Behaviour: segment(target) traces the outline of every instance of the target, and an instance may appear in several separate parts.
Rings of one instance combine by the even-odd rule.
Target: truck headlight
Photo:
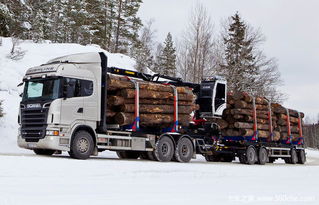
[[[52,130],[47,130],[46,133],[47,136],[59,136],[59,131],[55,130],[54,131]]]

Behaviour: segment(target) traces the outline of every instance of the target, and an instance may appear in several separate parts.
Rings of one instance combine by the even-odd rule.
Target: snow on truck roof
[[[87,53],[81,53],[69,55],[64,56],[55,58],[47,62],[47,64],[51,64],[57,62],[63,62],[80,63],[101,63],[101,60],[100,53],[96,52],[89,52]],[[104,52],[103,54],[105,55]]]

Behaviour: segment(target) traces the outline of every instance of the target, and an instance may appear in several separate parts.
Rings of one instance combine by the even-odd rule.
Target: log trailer
[[[51,155],[55,153],[69,152],[70,156],[77,159],[86,159],[103,151],[107,150],[116,151],[120,158],[136,159],[141,158],[166,162],[169,161],[188,162],[198,154],[203,155],[207,161],[218,161],[231,162],[237,156],[242,164],[264,164],[282,158],[288,163],[305,163],[306,158],[302,140],[297,143],[287,142],[264,141],[258,138],[257,120],[254,124],[254,135],[237,137],[229,136],[222,136],[218,124],[209,120],[222,117],[223,110],[226,109],[227,95],[227,83],[222,77],[210,77],[198,84],[185,82],[181,79],[157,74],[151,75],[107,66],[107,56],[103,53],[96,52],[70,55],[54,59],[43,65],[28,69],[20,86],[24,84],[18,120],[20,126],[18,138],[18,144],[21,148],[30,149],[40,155]],[[175,92],[174,105],[174,123],[165,130],[148,129],[139,127],[139,84],[135,82],[135,123],[129,128],[107,123],[107,77],[109,73],[125,76],[133,81],[137,79],[160,84],[169,84]],[[192,89],[196,97],[196,102],[199,106],[189,126],[180,126],[178,122],[178,101],[175,86],[186,86]],[[256,108],[253,115],[256,119]],[[302,131],[299,136],[302,138]],[[301,129],[301,119],[299,125]]]

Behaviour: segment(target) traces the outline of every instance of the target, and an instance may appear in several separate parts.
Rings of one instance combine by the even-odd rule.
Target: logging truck
[[[287,109],[284,115],[287,120],[282,121],[283,138],[275,139],[276,134],[275,125],[279,118],[274,118],[271,104],[265,104],[263,100],[246,95],[239,96],[227,94],[227,81],[221,77],[215,76],[204,78],[201,83],[190,83],[178,78],[156,74],[147,74],[115,67],[108,67],[107,57],[103,52],[77,54],[56,58],[40,66],[28,69],[19,86],[24,85],[18,119],[19,124],[18,147],[32,150],[39,155],[49,155],[67,152],[72,158],[81,159],[86,159],[106,150],[115,151],[120,158],[133,159],[140,158],[165,162],[169,161],[188,162],[198,154],[203,155],[207,161],[215,161],[232,162],[237,156],[242,164],[260,164],[271,163],[280,158],[284,159],[287,164],[305,163],[306,158],[302,134],[302,116]],[[292,140],[292,127],[290,123],[291,119],[296,121],[298,136]],[[230,115],[235,119],[241,119],[241,123],[232,123],[225,118]],[[228,109],[228,105],[235,106],[240,103],[246,109]]]

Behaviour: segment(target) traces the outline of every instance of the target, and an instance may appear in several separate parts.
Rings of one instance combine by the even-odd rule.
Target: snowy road
[[[258,201],[258,204],[318,204],[319,168],[319,151],[308,151],[308,161],[306,165],[287,165],[280,162],[263,166],[257,165],[251,166],[239,164],[238,162],[228,163],[207,163],[200,157],[188,164],[174,163],[163,163],[140,160],[119,160],[112,152],[106,152],[102,155],[86,161],[74,160],[66,156],[43,157],[37,156],[28,151],[23,154],[7,153],[0,154],[0,205],[15,204],[119,204],[195,204],[203,203],[208,204],[254,204]]]

